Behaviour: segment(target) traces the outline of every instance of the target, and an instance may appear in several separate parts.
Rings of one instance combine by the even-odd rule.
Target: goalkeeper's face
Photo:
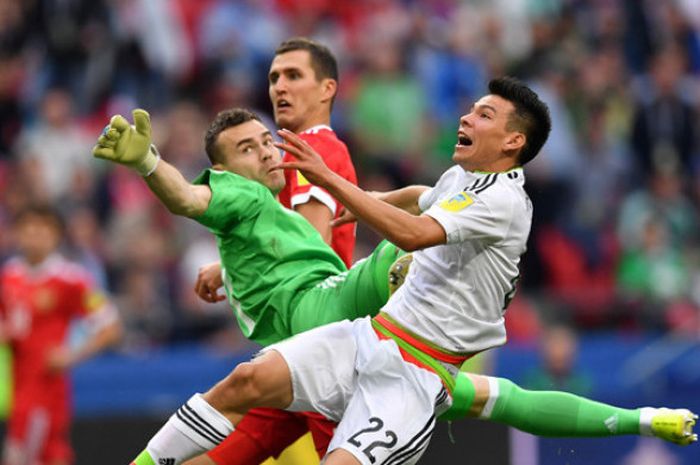
[[[223,161],[214,165],[214,169],[226,170],[240,175],[248,179],[259,182],[267,187],[276,195],[285,185],[284,171],[272,168],[281,161],[281,155],[279,151],[273,144],[272,134],[260,121],[252,120],[229,128],[221,132],[217,140],[217,149]]]

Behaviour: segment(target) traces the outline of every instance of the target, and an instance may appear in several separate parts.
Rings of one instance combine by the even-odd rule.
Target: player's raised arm
[[[116,115],[111,118],[110,123],[104,130],[92,152],[95,157],[104,159],[124,165],[137,171],[144,179],[150,188],[167,208],[171,212],[178,215],[190,217],[196,217],[205,212],[211,198],[211,191],[208,186],[190,184],[175,167],[160,159],[160,156],[151,141],[151,129],[150,116],[145,110],[137,109],[133,112],[134,123],[133,127],[122,115]]]
[[[446,243],[446,233],[440,224],[431,217],[424,215],[416,216],[376,198],[339,176],[328,168],[318,154],[303,140],[288,130],[277,131],[285,142],[275,145],[295,156],[296,161],[281,163],[278,168],[300,170],[309,181],[326,189],[339,200],[354,214],[393,243],[404,250],[411,251]]]

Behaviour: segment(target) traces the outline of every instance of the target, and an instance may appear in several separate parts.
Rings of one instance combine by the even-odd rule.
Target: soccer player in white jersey
[[[279,131],[285,142],[277,146],[294,155],[297,161],[281,163],[278,167],[299,169],[312,184],[323,186],[357,216],[401,248],[416,251],[407,280],[376,317],[336,323],[317,328],[268,347],[252,361],[238,365],[231,374],[203,395],[195,394],[156,434],[136,460],[136,464],[178,463],[213,446],[204,439],[207,435],[228,433],[250,407],[263,406],[300,411],[315,410],[339,423],[324,463],[328,465],[415,464],[429,443],[436,418],[480,417],[505,423],[534,434],[553,436],[607,436],[627,434],[653,435],[685,446],[698,439],[691,431],[697,417],[685,409],[622,409],[558,391],[525,391],[506,379],[459,373],[457,367],[474,353],[506,343],[503,314],[515,290],[520,256],[525,250],[533,209],[523,188],[524,178],[522,166],[537,154],[547,138],[551,125],[548,109],[530,89],[510,77],[489,82],[490,93],[477,101],[461,119],[453,159],[457,165],[446,172],[434,187],[411,186],[377,198],[362,191],[329,170],[309,145],[289,131]],[[199,419],[195,426],[182,421],[178,412],[188,412]]]

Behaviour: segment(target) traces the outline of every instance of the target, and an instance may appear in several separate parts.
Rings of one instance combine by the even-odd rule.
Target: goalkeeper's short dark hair
[[[255,113],[249,110],[241,108],[231,108],[218,113],[206,131],[205,140],[205,150],[212,165],[224,162],[217,148],[217,143],[219,135],[228,128],[237,126],[244,123],[255,120],[261,122],[261,118]]]

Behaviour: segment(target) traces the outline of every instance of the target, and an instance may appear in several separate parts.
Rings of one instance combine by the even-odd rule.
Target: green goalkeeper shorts
[[[357,262],[351,269],[338,275],[333,275],[299,295],[292,304],[290,319],[290,333],[295,334],[323,325],[347,319],[351,320],[369,315],[374,316],[389,298],[389,271],[394,261],[406,253],[386,240],[378,245],[370,256]]]

